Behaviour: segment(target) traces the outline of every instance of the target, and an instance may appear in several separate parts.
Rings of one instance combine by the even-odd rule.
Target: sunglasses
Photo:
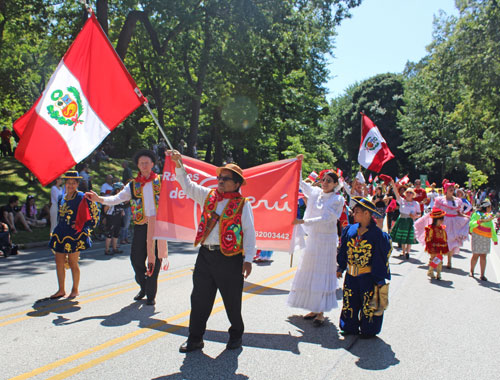
[[[222,181],[221,180],[224,182],[231,180],[233,180],[233,178],[232,177],[222,176],[218,176],[216,177],[218,181]]]

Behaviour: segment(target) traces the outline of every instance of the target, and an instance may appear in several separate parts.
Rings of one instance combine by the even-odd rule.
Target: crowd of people
[[[480,280],[485,281],[486,258],[491,248],[491,241],[497,243],[494,208],[498,205],[497,193],[485,190],[475,192],[463,189],[448,180],[443,180],[442,189],[433,184],[423,187],[420,178],[411,183],[406,175],[401,181],[382,174],[368,183],[360,172],[352,181],[346,181],[337,170],[324,170],[318,175],[313,173],[300,183],[299,207],[293,226],[303,232],[295,236],[307,236],[302,245],[303,251],[287,301],[288,306],[307,310],[303,317],[317,327],[325,325],[325,313],[339,306],[336,295],[340,279],[344,277],[342,305],[339,326],[343,335],[358,335],[362,338],[372,338],[381,331],[388,295],[388,281],[391,277],[389,263],[393,248],[400,249],[402,261],[410,258],[412,245],[420,242],[429,254],[429,268],[427,274],[431,280],[442,278],[443,260],[447,257],[446,268],[451,270],[453,256],[457,255],[467,240],[471,240],[470,276],[474,278],[476,264],[480,263]],[[166,241],[153,239],[162,178],[157,174],[163,163],[158,161],[156,152],[165,153],[166,147],[160,143],[155,151],[141,150],[132,158],[139,172],[135,178],[127,160],[122,162],[122,179],[108,174],[98,193],[94,191],[89,166],[84,164],[56,179],[51,189],[51,202],[38,213],[34,197],[29,195],[21,208],[17,196],[12,196],[1,210],[2,221],[0,238],[11,244],[8,232],[16,233],[16,224],[28,230],[50,224],[51,236],[49,244],[55,255],[58,289],[50,299],[65,297],[65,268],[71,269],[73,284],[69,297],[78,297],[80,270],[78,265],[79,253],[92,246],[92,236],[101,233],[105,240],[105,255],[121,254],[120,244],[128,244],[129,223],[134,223],[131,251],[131,262],[140,291],[133,299],[138,301],[146,297],[146,305],[155,305],[159,270],[167,264],[168,250]],[[203,336],[217,290],[221,293],[230,323],[228,349],[241,348],[244,326],[241,311],[243,282],[252,272],[252,262],[262,262],[270,259],[272,251],[257,251],[252,208],[239,191],[246,183],[242,169],[233,163],[217,168],[217,188],[209,189],[191,181],[182,164],[182,155],[177,151],[168,151],[175,165],[176,178],[185,193],[203,208],[194,245],[200,246],[193,275],[189,336],[179,349],[183,353],[204,348]]]

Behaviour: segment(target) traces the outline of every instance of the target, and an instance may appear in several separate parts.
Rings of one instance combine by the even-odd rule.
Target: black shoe
[[[140,291],[134,298],[135,301],[140,300],[144,298],[146,294],[144,290],[140,290]]]
[[[409,259],[410,256],[409,253],[406,253],[405,258],[408,259]]]
[[[146,302],[146,305],[155,305],[155,301],[154,299],[152,300],[148,299]]]
[[[482,281],[488,281],[486,277],[485,276],[481,276],[480,279]]]
[[[226,349],[230,350],[234,350],[240,348],[241,348],[242,344],[242,337],[235,339],[230,339],[227,344],[226,347]]]
[[[184,353],[186,353],[191,352],[196,350],[200,350],[204,347],[204,343],[203,341],[197,342],[192,342],[188,340],[182,344],[179,349],[179,352]]]

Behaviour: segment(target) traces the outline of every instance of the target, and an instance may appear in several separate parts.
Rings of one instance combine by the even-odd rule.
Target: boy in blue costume
[[[341,335],[354,335],[361,334],[362,339],[373,337],[381,331],[383,315],[375,315],[375,310],[370,304],[374,294],[375,287],[379,288],[385,284],[385,280],[390,280],[390,273],[388,261],[392,251],[392,243],[389,235],[377,227],[372,215],[377,213],[375,205],[367,199],[362,197],[352,197],[356,204],[353,210],[354,223],[347,226],[342,232],[341,243],[337,257],[338,268],[336,277],[341,278],[343,272],[347,269],[343,289],[343,305],[340,320]]]

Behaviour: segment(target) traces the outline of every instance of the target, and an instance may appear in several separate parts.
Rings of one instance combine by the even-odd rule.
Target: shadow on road
[[[358,338],[357,340],[348,351],[359,358],[356,362],[357,366],[363,369],[370,370],[383,370],[399,364],[400,360],[396,358],[396,356],[390,345],[385,342],[379,337],[372,338],[374,339],[363,340]]]
[[[261,292],[258,296],[275,295],[288,294],[290,290],[286,290],[269,287],[264,286],[256,285],[253,283],[245,281],[244,285],[244,289],[243,292],[246,293],[255,293],[255,289],[258,288]],[[250,289],[248,289],[248,287],[253,285],[255,286]],[[245,290],[245,288],[247,289],[249,290]]]
[[[217,379],[240,380],[245,380],[250,378],[243,374],[237,374],[238,364],[238,357],[242,351],[241,349],[231,351],[225,350],[215,358],[210,357],[201,351],[197,351],[186,354],[183,364],[180,368],[180,372],[155,378],[151,380],[174,380],[197,379]]]
[[[34,310],[30,311],[25,315],[32,317],[43,317],[48,315],[52,313],[57,314],[66,314],[78,311],[81,309],[77,300],[65,298],[54,300],[47,298],[36,300],[32,307]]]

